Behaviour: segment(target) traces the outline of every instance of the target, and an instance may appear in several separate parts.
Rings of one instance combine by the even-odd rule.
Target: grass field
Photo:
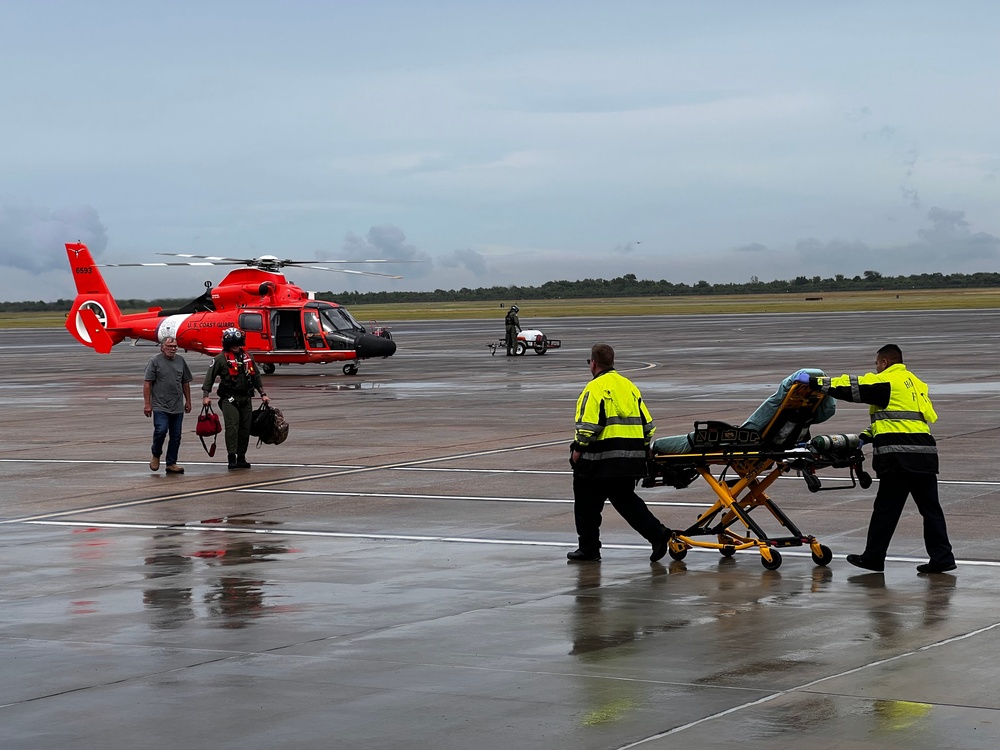
[[[595,299],[507,301],[520,305],[522,319],[600,315],[622,316],[629,315],[713,314],[944,309],[983,309],[1000,307],[1000,289],[965,289],[961,290],[926,290],[800,294],[656,297]],[[502,317],[507,308],[492,302],[403,303],[379,305],[353,305],[348,308],[353,316],[363,324],[374,318],[381,322],[446,319],[485,319]],[[57,313],[0,313],[0,328],[62,327],[66,316]]]

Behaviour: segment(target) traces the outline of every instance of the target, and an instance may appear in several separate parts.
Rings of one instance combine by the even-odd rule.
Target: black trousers
[[[641,535],[653,546],[660,541],[665,526],[650,512],[645,503],[635,492],[636,479],[632,477],[595,477],[574,475],[573,481],[575,526],[579,537],[579,548],[586,553],[595,553],[601,548],[600,529],[605,501],[610,501],[615,510]]]
[[[955,562],[953,552],[948,537],[945,518],[939,501],[936,475],[907,472],[879,474],[879,487],[875,500],[867,536],[867,543],[863,556],[866,560],[878,563],[884,562],[890,542],[902,513],[907,497],[911,495],[923,519],[923,533],[925,546],[931,563],[937,565],[949,565]]]

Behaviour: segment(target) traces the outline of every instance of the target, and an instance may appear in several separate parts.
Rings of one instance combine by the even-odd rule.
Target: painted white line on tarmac
[[[823,682],[848,676],[862,671],[892,663],[904,659],[991,631],[1000,627],[1000,621],[951,638],[935,642],[901,654],[872,661],[854,668],[825,676],[812,681],[778,691],[756,700],[741,704],[634,742],[620,746],[614,750],[628,750],[684,731],[702,724],[734,713],[742,710],[764,704],[789,694],[807,690]]]
[[[495,546],[573,548],[578,547],[577,542],[566,542],[546,540],[530,540],[503,538],[457,537],[426,535],[344,532],[264,527],[234,527],[225,525],[197,523],[173,524],[155,524],[50,520],[31,520],[23,522],[32,525],[113,529],[171,530],[176,531],[213,531],[226,533],[325,538],[474,544]],[[956,565],[974,567],[1000,567],[1000,560],[970,560],[958,559]],[[602,549],[639,550],[647,552],[650,548],[648,544],[628,544],[602,543]],[[897,562],[909,564],[926,562],[925,558],[902,557],[888,556],[885,562]],[[811,557],[811,552],[781,548],[782,557]],[[717,550],[692,548],[688,552],[717,555]],[[737,551],[736,555],[760,556],[756,550]],[[833,559],[846,559],[846,555],[834,555]]]
[[[462,501],[505,502],[548,504],[574,504],[574,499],[487,496],[416,494],[408,493],[348,492],[297,490],[243,489],[237,491],[243,493],[251,493],[281,495],[295,495],[367,498],[392,498],[401,499]],[[689,503],[681,502],[646,501],[646,505],[678,507],[704,508],[707,504],[694,502]]]
[[[0,520],[0,525],[15,524],[109,510],[120,508],[132,507],[179,500],[194,497],[203,497],[250,488],[271,487],[288,484],[382,471],[404,466],[424,465],[445,461],[518,452],[562,443],[562,441],[545,442],[504,448],[499,448],[385,464],[380,464],[328,471],[301,476],[251,481],[244,484],[179,492],[142,499],[109,503],[104,505],[55,511],[17,518]]]
[[[568,470],[550,470],[487,468],[471,468],[420,466],[402,464],[392,465],[367,465],[353,464],[347,465],[312,463],[254,462],[260,468],[310,468],[345,470],[377,470],[415,472],[462,473],[479,474],[509,474],[569,476],[573,473]],[[35,458],[8,458],[0,458],[0,463],[77,464],[134,465],[148,466],[148,460],[82,459]],[[524,450],[529,448],[544,447],[561,444],[563,440],[529,446],[518,446],[437,458],[424,459],[413,463],[424,463],[436,461],[461,460],[471,457]],[[938,478],[938,485],[1000,487],[1000,480],[951,480]],[[816,474],[821,480],[835,482],[851,482],[850,477]],[[184,461],[185,465],[222,467],[223,463],[216,461]],[[801,477],[790,473],[777,478],[784,480],[801,481]],[[878,478],[873,478],[873,483],[879,483]],[[276,481],[283,482],[292,480],[284,479]]]
[[[148,459],[139,461],[131,460],[96,459],[61,459],[53,458],[39,459],[17,458],[0,458],[0,463],[79,464],[126,465],[148,466]],[[355,464],[350,465],[295,463],[277,463],[259,464],[255,462],[254,464],[262,467],[283,468],[310,468],[333,469],[354,469],[365,468],[361,465]],[[188,461],[183,461],[185,466],[203,466],[225,468],[226,464],[216,461]]]

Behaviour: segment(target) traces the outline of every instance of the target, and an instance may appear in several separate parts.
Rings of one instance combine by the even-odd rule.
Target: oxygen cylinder
[[[818,452],[827,453],[847,453],[856,450],[860,445],[860,437],[856,434],[840,434],[836,435],[822,435],[814,437],[810,442],[811,447]]]

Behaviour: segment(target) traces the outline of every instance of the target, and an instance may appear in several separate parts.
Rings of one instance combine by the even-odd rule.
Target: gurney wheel
[[[761,562],[764,568],[768,570],[776,570],[782,565],[782,559],[780,553],[774,549],[770,549],[769,552],[771,559],[769,560],[765,558],[762,553]]]
[[[668,549],[668,553],[672,559],[679,561],[685,558],[689,549],[685,546],[682,546],[676,549],[672,544]]]
[[[817,556],[814,551],[812,554],[812,558],[815,564],[819,566],[826,566],[833,558],[832,551],[826,545],[820,545],[822,556]]]
[[[730,558],[734,556],[736,551],[734,546],[727,545],[720,548],[720,553],[723,557]]]

